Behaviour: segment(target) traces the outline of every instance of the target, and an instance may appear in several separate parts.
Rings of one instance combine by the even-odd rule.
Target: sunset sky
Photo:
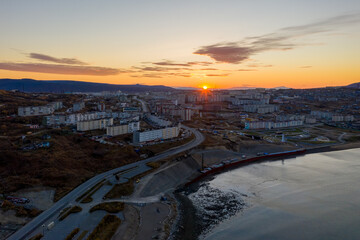
[[[31,78],[41,80],[73,80],[120,84],[133,84],[164,85],[178,87],[199,87],[206,85],[212,88],[250,87],[273,87],[284,86],[296,88],[304,88],[345,85],[360,81],[360,0],[354,0],[242,0],[164,1],[78,0],[1,0],[0,5],[0,78]]]

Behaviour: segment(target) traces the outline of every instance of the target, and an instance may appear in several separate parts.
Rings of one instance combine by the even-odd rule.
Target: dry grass
[[[15,205],[15,204],[7,200],[4,200],[1,206],[1,209],[4,211],[13,210],[17,213],[15,215],[18,217],[28,217],[32,218],[38,216],[42,211],[35,208],[31,209],[27,209],[22,206]]]
[[[81,240],[85,237],[88,232],[89,231],[83,231],[79,236],[77,239],[77,240]]]
[[[99,210],[103,210],[108,212],[109,213],[117,213],[124,210],[124,203],[122,202],[108,202],[106,203],[101,203],[91,208],[89,211],[92,212]]]
[[[0,186],[0,193],[8,193],[40,185],[51,187],[57,189],[53,200],[57,201],[73,189],[95,175],[99,173],[137,161],[140,159],[131,146],[121,147],[106,145],[94,142],[83,136],[80,136],[60,130],[50,130],[46,133],[52,136],[51,141],[52,146],[48,149],[41,149],[30,151],[21,151],[22,141],[18,138],[0,138],[0,171],[2,174],[2,183]],[[41,133],[37,136],[27,137],[28,141],[41,141]]]
[[[159,168],[162,164],[162,163],[158,161],[156,162],[148,162],[146,165],[154,169]]]
[[[44,235],[40,233],[30,238],[29,240],[40,240],[43,236]]]
[[[196,138],[195,137],[193,134],[189,137],[181,140],[180,141],[170,142],[161,143],[148,146],[144,146],[142,149],[142,151],[149,151],[153,153],[153,154],[157,154],[165,151],[172,148],[183,145],[191,141]]]
[[[66,240],[72,240],[74,237],[80,230],[79,228],[75,228],[65,239]]]
[[[75,200],[78,202],[81,200],[81,203],[88,203],[92,201],[92,195],[102,187],[105,183],[105,179],[103,179],[103,180],[99,182]]]
[[[131,195],[134,191],[134,181],[130,179],[129,180],[129,181],[119,184],[115,184],[112,188],[105,196],[105,198],[111,198],[109,199],[119,198],[123,196],[127,196]]]
[[[147,171],[146,171],[131,178],[126,182],[125,183],[115,184],[111,190],[105,195],[105,198],[111,198],[109,199],[120,198],[124,196],[127,196],[131,195],[134,191],[134,181],[143,177],[155,170],[155,168],[152,169]]]
[[[82,211],[82,208],[79,206],[74,206],[67,211],[62,214],[59,218],[60,221],[64,220],[66,217],[73,213],[77,213]]]
[[[117,216],[108,214],[103,218],[87,239],[88,240],[110,240],[115,233],[118,227],[121,223],[121,221]]]

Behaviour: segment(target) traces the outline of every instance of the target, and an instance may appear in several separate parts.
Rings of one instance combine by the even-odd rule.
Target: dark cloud
[[[267,64],[269,65],[264,64],[254,63],[255,64],[250,64],[246,66],[252,68],[257,68],[261,67],[265,68],[266,67],[271,67],[274,65],[271,65]]]
[[[160,62],[153,62],[152,64],[156,65],[165,66],[181,66],[186,67],[191,66],[190,64],[186,63],[178,63],[168,60]]]
[[[229,74],[206,74],[207,77],[225,77],[231,75]]]
[[[203,61],[191,61],[193,62],[189,62],[187,63],[193,66],[195,65],[202,66],[208,66],[214,63],[211,62]]]
[[[160,74],[144,74],[139,77],[155,78],[161,78],[164,76]]]
[[[254,55],[265,51],[276,50],[289,50],[301,46],[310,45],[303,42],[298,42],[299,39],[311,35],[322,33],[330,32],[348,25],[360,22],[360,13],[355,14],[351,14],[339,16],[316,22],[309,24],[284,28],[272,33],[260,36],[246,38],[241,41],[235,42],[225,42],[201,47],[193,53],[195,54],[208,56],[218,62],[238,64],[243,62]]]
[[[300,66],[300,68],[312,68],[312,66]]]
[[[185,67],[189,67],[197,65],[202,66],[208,66],[212,64],[212,62],[200,61],[195,61],[189,62],[179,63],[169,60],[163,60],[165,61],[157,62],[156,62],[151,63],[155,65],[166,66],[174,66]]]
[[[125,73],[130,71],[104,67],[92,66],[83,66],[65,65],[53,64],[31,63],[24,63],[0,62],[0,69],[14,71],[34,72],[43,73],[59,74],[76,75],[88,75],[101,76],[116,75],[120,73]]]
[[[219,62],[232,63],[239,63],[247,59],[253,54],[255,53],[253,49],[250,47],[242,47],[237,44],[239,43],[233,42],[230,42],[226,43],[220,43],[212,45],[202,47],[193,53],[195,54],[208,56],[215,60]]]
[[[236,71],[257,71],[257,69],[239,69]]]
[[[198,69],[201,70],[205,71],[209,70],[210,71],[217,70],[219,69],[213,68],[201,68],[203,69]]]
[[[31,53],[27,55],[29,58],[36,59],[42,61],[52,62],[61,64],[78,65],[88,65],[88,64],[77,59],[73,58],[56,58],[48,55],[36,53]]]
[[[191,77],[191,74],[185,73],[166,72],[165,72],[158,72],[154,73],[147,73],[132,75],[129,76],[139,78],[145,77],[150,78],[157,78],[174,77]]]
[[[142,71],[157,72],[162,72],[175,71],[186,70],[190,70],[187,68],[178,68],[162,67],[149,67],[145,66],[143,67],[139,67],[133,66],[132,68],[140,72]]]

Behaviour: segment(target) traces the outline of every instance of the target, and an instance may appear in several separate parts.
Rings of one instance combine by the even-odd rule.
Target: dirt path
[[[139,212],[135,207],[127,204],[123,212],[125,220],[123,222],[117,230],[112,239],[113,240],[130,240],[135,238],[139,229],[139,223],[140,219]]]
[[[156,203],[152,204],[149,204],[141,208],[140,225],[137,237],[134,239],[139,240],[150,240],[157,236],[159,239],[163,232],[163,224],[164,222],[168,217],[170,213],[170,206],[166,204],[162,203]]]

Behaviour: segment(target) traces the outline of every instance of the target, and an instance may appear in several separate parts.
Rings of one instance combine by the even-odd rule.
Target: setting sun
[[[207,86],[203,86],[203,89],[206,90],[207,90],[208,87]]]

